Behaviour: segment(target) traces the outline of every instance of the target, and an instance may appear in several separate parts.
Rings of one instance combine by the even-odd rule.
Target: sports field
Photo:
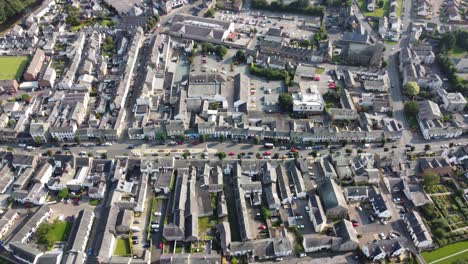
[[[19,79],[23,73],[30,59],[26,56],[0,56],[0,80],[6,80]]]

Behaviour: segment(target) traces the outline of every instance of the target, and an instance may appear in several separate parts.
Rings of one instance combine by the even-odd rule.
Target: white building
[[[316,87],[311,87],[311,92],[309,93],[297,93],[292,95],[293,99],[293,111],[295,112],[316,113],[322,113],[325,107],[325,103],[322,96],[318,91]]]
[[[460,93],[449,93],[442,89],[438,89],[438,93],[441,98],[443,102],[442,108],[443,107],[446,111],[453,112],[459,112],[463,111],[467,103],[467,101],[464,96]]]

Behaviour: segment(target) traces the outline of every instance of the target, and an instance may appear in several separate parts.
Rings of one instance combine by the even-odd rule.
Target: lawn
[[[451,49],[449,53],[451,57],[461,59],[459,58],[463,58],[466,55],[468,55],[468,53],[463,49],[457,46],[454,47],[456,48]]]
[[[423,252],[422,255],[424,259],[427,263],[430,263],[441,258],[454,254],[463,250],[468,249],[468,241],[462,241],[464,242],[453,243],[455,244],[450,244],[433,251],[429,252]],[[438,262],[439,263],[451,263],[458,259],[462,259],[463,257],[467,257],[467,253],[465,253],[450,258],[444,261]]]
[[[101,200],[99,199],[91,199],[89,202],[90,205],[95,206],[99,205],[101,202]]]
[[[388,14],[389,6],[389,0],[383,0],[384,3],[382,8],[376,8],[375,8],[373,12],[371,12],[367,11],[367,1],[365,0],[358,0],[358,3],[359,7],[364,15],[367,17],[383,17],[383,16]],[[376,4],[376,7],[378,6],[377,2]],[[403,0],[398,0],[401,1]]]
[[[26,56],[0,56],[0,80],[6,80],[19,79],[23,73],[30,59]]]
[[[323,74],[325,70],[324,68],[316,68],[315,71],[316,74]]]
[[[130,242],[129,239],[126,239],[120,238],[116,240],[118,241],[117,242],[115,250],[114,255],[119,256],[130,256],[131,254]]]
[[[398,0],[398,17],[401,17],[402,14],[403,0]]]
[[[56,242],[61,241],[67,241],[73,225],[73,222],[56,220],[52,223],[44,223],[40,225],[37,231],[38,241],[39,244],[44,244],[51,248]]]

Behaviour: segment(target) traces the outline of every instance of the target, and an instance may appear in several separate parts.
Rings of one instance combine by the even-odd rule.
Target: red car
[[[162,249],[163,247],[163,243],[161,241],[159,244],[159,248]]]
[[[272,154],[271,152],[267,151],[263,153],[264,156],[268,156]]]
[[[320,76],[315,76],[314,79],[316,81],[320,81]]]
[[[229,152],[228,155],[230,156],[234,156],[236,154],[233,152]]]
[[[352,220],[352,223],[353,227],[358,227],[359,225],[359,224],[356,220]]]
[[[262,225],[260,226],[259,227],[260,230],[265,230],[266,228],[266,226],[264,225]]]
[[[329,86],[329,88],[333,89],[337,88],[336,87],[335,83],[330,83]]]
[[[291,148],[291,152],[296,153],[294,152],[298,152],[298,149],[294,148]]]
[[[79,203],[79,199],[80,198],[76,197],[74,199],[74,204],[78,205]]]

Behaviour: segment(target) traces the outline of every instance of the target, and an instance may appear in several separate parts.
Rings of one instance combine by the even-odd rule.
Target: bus
[[[264,146],[265,148],[272,149],[274,148],[274,144],[272,143],[265,143]]]

